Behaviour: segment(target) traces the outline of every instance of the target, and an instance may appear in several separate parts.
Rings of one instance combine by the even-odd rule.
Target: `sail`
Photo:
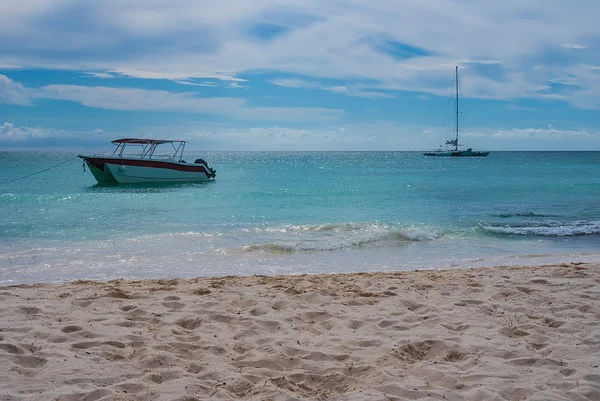
[[[453,139],[455,140],[448,140],[446,141],[446,145],[455,145],[455,147],[458,143],[458,139]]]

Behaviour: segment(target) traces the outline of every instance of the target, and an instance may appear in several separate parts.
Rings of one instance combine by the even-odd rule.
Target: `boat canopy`
[[[172,155],[167,156],[167,159],[175,161],[179,161],[183,159],[183,154],[186,142],[181,140],[162,140],[138,138],[122,138],[111,141],[112,144],[117,145],[116,149],[113,152],[113,156],[117,156],[122,157],[126,147],[129,145],[141,145],[141,152],[137,157],[144,159],[149,159],[153,158],[157,146],[163,144],[171,144],[174,152]]]
[[[114,140],[110,143],[115,144],[154,144],[175,143],[180,142],[178,143],[185,142],[186,141],[176,140],[161,140],[155,139],[133,138],[122,138],[120,139]]]

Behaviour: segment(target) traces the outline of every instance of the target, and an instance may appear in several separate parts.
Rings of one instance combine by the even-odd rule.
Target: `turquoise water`
[[[494,152],[484,158],[430,158],[416,152],[207,152],[185,154],[185,159],[205,158],[217,171],[216,181],[207,183],[111,186],[98,186],[90,172],[84,172],[79,158],[34,176],[0,186],[0,284],[62,281],[83,278],[104,280],[119,277],[139,278],[396,270],[425,268],[536,264],[569,261],[600,261],[600,152]],[[38,171],[77,156],[72,153],[29,152],[0,152],[0,183]]]

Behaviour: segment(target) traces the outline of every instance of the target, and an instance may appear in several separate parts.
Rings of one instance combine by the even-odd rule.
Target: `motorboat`
[[[206,161],[202,159],[196,159],[192,164],[182,160],[186,141],[176,140],[165,140],[134,138],[122,138],[111,142],[116,147],[111,156],[99,155],[78,155],[84,162],[84,168],[86,164],[99,184],[122,184],[168,182],[182,182],[205,181],[214,179],[216,175],[216,170],[209,167]],[[155,151],[161,145],[171,145],[172,149],[167,155],[161,155]],[[137,152],[128,152],[133,149]]]

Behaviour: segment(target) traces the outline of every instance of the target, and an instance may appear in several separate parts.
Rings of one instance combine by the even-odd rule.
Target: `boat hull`
[[[470,151],[434,151],[432,152],[425,152],[424,155],[427,156],[453,157],[480,157],[487,156],[490,152]]]
[[[206,165],[202,164],[154,160],[130,159],[124,158],[94,157],[80,156],[88,166],[93,175],[100,184],[126,184],[145,183],[168,182],[183,182],[206,181],[213,179],[215,175],[213,171],[210,171]]]

